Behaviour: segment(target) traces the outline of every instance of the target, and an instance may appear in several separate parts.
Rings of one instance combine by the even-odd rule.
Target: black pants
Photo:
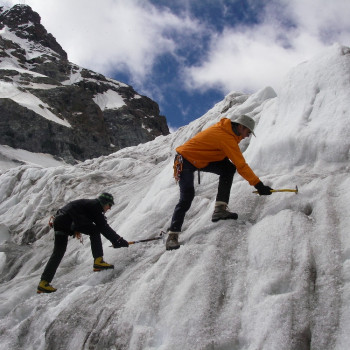
[[[52,254],[45,268],[43,274],[42,272],[41,280],[45,280],[50,283],[52,281],[57,269],[60,264],[63,257],[66,251],[68,240],[69,235],[63,232],[59,231],[60,232],[55,232],[54,247]],[[94,259],[103,256],[103,251],[101,238],[100,233],[94,233],[89,235],[90,237],[92,254]]]
[[[180,187],[180,199],[174,210],[171,223],[169,230],[176,232],[180,232],[183,224],[186,212],[190,209],[195,194],[194,185],[194,172],[198,169],[185,159],[183,159],[183,169],[180,175],[179,185]],[[216,201],[220,201],[228,203],[233,179],[236,169],[235,165],[226,157],[224,160],[216,162],[209,163],[207,167],[200,169],[200,171],[214,173],[219,175],[219,181]]]

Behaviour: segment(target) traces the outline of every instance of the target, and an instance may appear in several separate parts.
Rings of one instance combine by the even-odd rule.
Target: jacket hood
[[[222,118],[219,123],[223,130],[234,137],[237,143],[238,143],[243,139],[242,135],[239,135],[239,133],[237,129],[230,119],[226,118]]]

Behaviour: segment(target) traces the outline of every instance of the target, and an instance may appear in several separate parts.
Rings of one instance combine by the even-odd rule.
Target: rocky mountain
[[[122,148],[153,140],[157,136],[170,134],[165,117],[160,115],[158,104],[145,96],[141,96],[130,86],[69,62],[67,54],[57,41],[43,26],[39,14],[26,5],[16,5],[10,9],[0,6],[0,144],[35,152],[48,153],[71,163],[112,153]]]

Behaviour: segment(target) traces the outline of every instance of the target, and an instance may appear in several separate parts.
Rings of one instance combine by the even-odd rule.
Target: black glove
[[[257,190],[260,196],[261,195],[270,195],[272,194],[271,190],[273,189],[268,186],[266,186],[260,181],[259,183],[254,186]]]
[[[128,247],[129,245],[129,243],[121,237],[117,240],[117,242],[113,244],[114,249],[115,248]]]

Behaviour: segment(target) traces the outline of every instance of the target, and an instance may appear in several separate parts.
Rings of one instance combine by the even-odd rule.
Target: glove
[[[117,240],[117,242],[113,244],[114,249],[115,248],[128,247],[129,245],[129,243],[121,237]]]
[[[272,194],[271,190],[273,189],[268,186],[266,186],[260,181],[259,183],[254,186],[257,190],[260,196],[261,195],[270,195]]]

